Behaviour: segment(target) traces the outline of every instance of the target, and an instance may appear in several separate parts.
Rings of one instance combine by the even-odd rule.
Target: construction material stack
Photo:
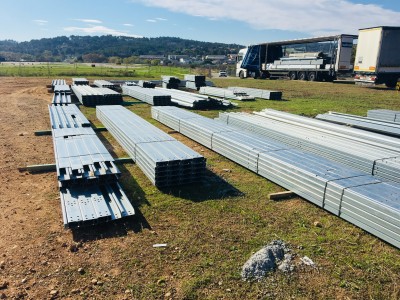
[[[140,80],[138,83],[139,86],[145,88],[155,88],[156,84],[150,81],[148,81]]]
[[[96,86],[100,88],[106,88],[110,89],[115,90],[120,87],[119,86],[119,85],[113,83],[109,81],[103,80],[96,80],[92,83]]]
[[[178,78],[174,76],[162,76],[162,86],[163,88],[172,89],[179,89],[179,87],[181,80]]]
[[[85,78],[72,78],[72,84],[75,85],[89,85],[89,80],[88,80]]]
[[[354,224],[375,235],[396,247],[400,248],[400,209],[399,205],[400,193],[400,184],[384,182],[378,178],[367,173],[356,170],[314,154],[298,150],[269,138],[236,128],[175,107],[152,107],[152,117],[166,125],[171,127],[194,140],[266,178],[292,191],[318,206]]]
[[[152,183],[158,187],[172,186],[197,182],[201,180],[205,170],[206,161],[205,158],[146,121],[122,106],[97,106],[96,111],[97,117],[104,125],[113,136],[121,145]]]
[[[255,97],[248,95],[246,92],[242,91],[234,91],[227,89],[215,87],[204,86],[199,89],[200,94],[203,94],[217,97],[225,99],[229,99],[241,101],[251,101],[255,100]]]
[[[171,105],[171,96],[160,91],[153,89],[147,88],[143,88],[139,86],[134,85],[132,86],[124,85],[123,84],[122,89],[123,94],[155,106],[164,106]]]
[[[376,119],[388,122],[400,123],[400,111],[389,110],[385,109],[376,109],[374,110],[369,110],[367,113],[367,117],[372,119]]]
[[[186,81],[186,85],[185,87],[189,89],[199,90],[200,88],[201,87],[206,86],[206,77],[203,75],[197,75],[188,74],[184,75],[184,80]]]
[[[90,126],[89,122],[76,105],[65,105],[61,106],[49,105],[49,110],[58,180],[59,184],[64,226],[68,229],[110,221],[133,215],[135,211],[118,182],[120,172],[116,166],[114,160]]]
[[[261,89],[252,88],[240,87],[228,87],[228,89],[234,91],[234,93],[240,92],[245,93],[256,98],[268,100],[281,100],[282,98],[282,92],[278,91],[265,90]]]
[[[52,80],[52,84],[51,84],[53,92],[52,104],[57,105],[71,104],[72,100],[71,99],[71,90],[69,86],[64,79],[54,79],[56,80]]]
[[[108,88],[94,88],[87,85],[73,85],[72,90],[80,102],[85,106],[108,105],[114,105],[121,104],[123,100],[121,94]]]

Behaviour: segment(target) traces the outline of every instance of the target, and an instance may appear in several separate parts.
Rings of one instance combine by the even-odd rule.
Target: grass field
[[[194,70],[189,68],[162,66],[132,65],[93,64],[96,66],[92,68],[91,64],[83,63],[78,64],[56,63],[0,63],[0,76],[42,77],[54,78],[63,77],[74,77],[87,76],[93,78],[109,78],[113,77],[124,78],[138,78],[159,79],[161,75],[183,76],[183,74],[189,74],[194,72]]]
[[[159,190],[152,185],[137,166],[128,164],[123,167],[122,183],[130,198],[142,215],[140,223],[143,227],[138,233],[130,234],[115,242],[114,260],[125,262],[119,264],[124,270],[115,284],[117,288],[128,289],[134,299],[162,299],[166,295],[179,299],[400,299],[400,251],[358,228],[299,198],[276,202],[268,200],[267,194],[283,190],[282,188],[192,141],[174,132],[174,137],[193,148],[207,158],[208,173],[204,181],[196,185]],[[238,85],[283,91],[284,101],[258,100],[254,102],[238,102],[239,106],[231,111],[250,111],[271,108],[311,116],[331,110],[365,116],[368,109],[383,108],[400,110],[400,92],[381,87],[371,88],[360,87],[350,84],[289,81],[285,80],[228,79],[214,79],[215,84],[222,87]],[[283,275],[277,272],[271,273],[263,282],[243,282],[240,277],[241,265],[256,251],[274,239],[281,239],[290,244],[297,257],[308,256],[317,264],[317,268],[298,268],[292,275]],[[170,129],[150,118],[150,106],[145,103],[126,107],[165,131]],[[121,157],[126,155],[119,145],[107,132],[100,137],[116,155]],[[99,232],[86,230],[79,233],[78,237],[84,240],[95,240]],[[95,109],[82,106],[82,110],[95,125],[100,125],[95,116]],[[151,243],[168,242],[168,248],[157,250],[151,249]],[[218,115],[218,110],[206,110],[197,112],[210,118]],[[315,221],[321,223],[321,227],[313,226]],[[148,234],[148,229],[156,234]],[[89,270],[97,267],[87,266]]]

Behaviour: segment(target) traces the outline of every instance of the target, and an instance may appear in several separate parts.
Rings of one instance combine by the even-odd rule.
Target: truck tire
[[[389,80],[385,82],[386,87],[391,88],[395,88],[397,84],[397,80]]]
[[[298,79],[303,81],[307,79],[306,73],[304,72],[299,72]]]
[[[243,71],[240,71],[239,75],[240,79],[244,79],[245,78],[244,73]]]
[[[308,75],[308,80],[311,81],[315,81],[317,80],[317,76],[315,72],[310,72]]]
[[[290,72],[289,75],[289,79],[292,80],[296,80],[297,78],[297,73],[295,72]]]

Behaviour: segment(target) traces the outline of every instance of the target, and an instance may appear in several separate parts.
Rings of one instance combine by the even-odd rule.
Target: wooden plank
[[[282,192],[272,193],[268,195],[268,198],[271,200],[279,200],[292,198],[296,196],[296,194],[294,192],[290,191],[284,191]]]

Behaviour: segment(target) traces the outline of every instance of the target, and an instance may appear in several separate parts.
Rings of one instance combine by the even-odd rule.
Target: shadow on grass
[[[177,197],[195,202],[201,202],[209,200],[215,200],[222,199],[228,197],[232,197],[243,196],[244,194],[223,179],[207,169],[201,182],[187,185],[168,187],[160,189],[161,192]]]

